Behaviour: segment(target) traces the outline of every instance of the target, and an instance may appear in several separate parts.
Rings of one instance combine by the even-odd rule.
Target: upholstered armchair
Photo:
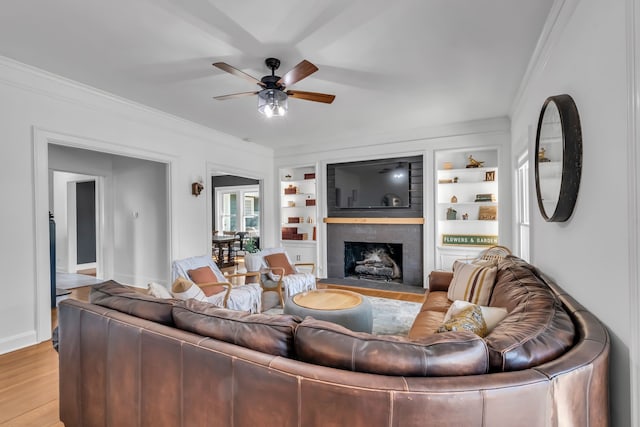
[[[205,301],[226,308],[254,313],[261,313],[262,303],[262,289],[259,283],[259,273],[249,273],[223,274],[211,257],[204,255],[173,261],[172,266],[172,280],[174,284],[172,291],[174,297],[184,299],[193,298]],[[191,287],[189,282],[193,282],[197,286]],[[249,283],[252,279],[257,283]]]
[[[310,290],[316,289],[315,263],[293,263],[283,247],[278,248],[268,248],[254,254],[246,254],[245,261],[247,256],[258,257],[260,261],[257,269],[261,275],[261,282],[264,292],[277,292],[279,303],[284,307],[285,300],[298,293]],[[247,269],[252,270],[246,262]],[[252,269],[256,270],[256,266]]]

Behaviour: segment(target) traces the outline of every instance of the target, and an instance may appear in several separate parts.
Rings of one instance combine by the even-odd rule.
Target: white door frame
[[[527,148],[516,158],[515,179],[515,203],[514,210],[516,219],[514,232],[516,245],[513,247],[518,249],[516,254],[528,262],[530,261],[531,236],[530,229],[531,205],[531,185],[529,149]],[[524,242],[522,230],[525,222],[529,230],[526,242]],[[526,253],[522,250],[525,243],[527,246]],[[522,168],[527,168],[523,171],[522,172]]]
[[[640,295],[640,193],[640,174],[636,171],[640,160],[640,150],[636,147],[640,137],[640,0],[627,0],[626,4],[627,72],[627,160],[628,188],[627,201],[629,221],[628,225],[630,233],[628,246],[629,258],[629,304],[630,346],[629,350],[631,425],[640,425],[640,359]]]
[[[209,187],[211,184],[212,177],[222,175],[230,175],[248,178],[258,180],[260,202],[260,238],[261,244],[265,240],[263,230],[265,230],[264,224],[265,218],[265,191],[264,184],[266,177],[251,170],[211,162],[207,162],[207,180]],[[207,210],[207,229],[213,233],[213,220],[212,218],[215,213],[213,211],[213,195],[211,189],[207,190],[205,186]],[[212,256],[212,234],[205,236],[208,255]]]
[[[52,144],[153,161],[166,164],[167,176],[167,218],[168,254],[166,262],[167,268],[166,273],[168,278],[170,273],[170,264],[173,257],[173,245],[174,237],[172,231],[176,229],[173,225],[172,204],[172,195],[176,185],[173,181],[172,173],[175,157],[162,153],[135,148],[129,146],[66,134],[41,128],[34,126],[32,134],[33,140],[34,207],[34,249],[35,281],[34,285],[36,341],[41,342],[51,338],[51,315],[49,235],[49,220],[48,216],[49,198],[49,176],[48,145]],[[108,253],[96,253],[103,261],[105,275],[109,276],[113,274],[113,255]],[[111,225],[105,216],[106,208],[104,204],[100,207],[101,213],[101,223],[99,228],[104,228],[105,234],[109,232]],[[103,187],[100,191],[104,194]]]

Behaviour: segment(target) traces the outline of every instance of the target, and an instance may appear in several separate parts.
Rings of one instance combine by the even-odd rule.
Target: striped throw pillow
[[[467,301],[479,305],[487,305],[492,292],[496,277],[497,267],[491,267],[455,261],[453,267],[453,278],[448,289],[448,299],[452,301],[459,300]]]

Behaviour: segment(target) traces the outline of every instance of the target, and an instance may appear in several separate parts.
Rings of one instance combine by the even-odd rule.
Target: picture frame
[[[442,234],[442,246],[492,246],[498,244],[498,235],[478,235],[456,234]]]

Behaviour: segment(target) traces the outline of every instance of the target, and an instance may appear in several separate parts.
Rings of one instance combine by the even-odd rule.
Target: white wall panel
[[[623,1],[604,2],[595,0],[568,0],[559,3],[556,25],[551,28],[538,61],[532,64],[530,78],[525,83],[512,117],[512,141],[533,143],[526,137],[531,127],[535,129],[542,104],[548,96],[569,93],[574,99],[580,114],[583,140],[583,163],[580,190],[573,216],[566,223],[546,223],[538,211],[534,191],[531,200],[531,260],[599,318],[608,327],[612,340],[611,367],[611,425],[630,425],[630,381],[629,377],[630,303],[628,299],[630,283],[627,251],[630,235],[628,216],[627,122],[627,103],[625,5]],[[514,147],[513,152],[520,152],[525,147]]]

